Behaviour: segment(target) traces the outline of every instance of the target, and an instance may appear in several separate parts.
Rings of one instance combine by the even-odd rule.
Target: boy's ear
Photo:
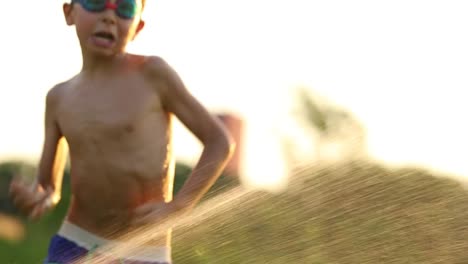
[[[136,37],[140,31],[144,28],[145,24],[144,20],[140,19],[140,20],[137,26],[133,40]]]
[[[69,26],[74,24],[73,18],[71,14],[72,14],[73,5],[69,3],[64,3],[63,6],[63,11],[66,22]]]

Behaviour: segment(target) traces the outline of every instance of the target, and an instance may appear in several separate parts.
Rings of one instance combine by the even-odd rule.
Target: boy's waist
[[[117,240],[138,228],[132,224],[135,216],[135,209],[137,208],[138,204],[131,206],[127,204],[109,203],[103,203],[97,200],[94,204],[92,201],[88,201],[88,203],[78,202],[79,199],[72,199],[66,218],[69,222],[89,232],[108,240]],[[166,245],[165,239],[168,234],[159,232],[161,241],[159,244],[162,246]]]

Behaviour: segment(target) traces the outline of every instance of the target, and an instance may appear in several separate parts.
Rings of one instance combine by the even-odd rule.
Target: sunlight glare
[[[280,141],[270,132],[272,130],[262,129],[251,124],[247,134],[246,132],[244,150],[242,154],[243,160],[241,168],[241,179],[245,186],[255,189],[265,190],[272,192],[279,192],[283,190],[287,187],[288,179],[288,168],[281,150]]]

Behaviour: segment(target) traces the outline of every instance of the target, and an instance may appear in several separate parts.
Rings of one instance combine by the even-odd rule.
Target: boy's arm
[[[56,111],[59,98],[60,86],[58,86],[49,91],[46,98],[45,125],[45,136],[41,158],[39,163],[37,177],[36,179],[38,184],[43,188],[52,190],[54,193],[54,198],[58,200],[56,202],[60,199],[63,175],[67,158],[68,150],[66,141],[63,137],[58,124],[56,116],[57,110]]]
[[[162,100],[163,106],[167,111],[172,113],[200,140],[203,146],[203,150],[198,162],[194,168],[190,176],[185,183],[174,199],[172,203],[177,209],[191,209],[202,197],[214,183],[221,174],[232,154],[235,145],[231,137],[219,120],[211,115],[204,106],[197,101],[188,91],[176,72],[166,63],[161,58],[152,63],[158,63],[158,69],[164,81],[162,85]]]
[[[58,97],[58,87],[54,87],[47,95],[46,99],[45,122],[45,138],[42,153],[38,167],[37,175],[32,186],[25,185],[16,181],[12,182],[10,190],[13,201],[20,210],[32,218],[38,218],[49,209],[54,206],[59,202],[61,195],[61,186],[67,154],[67,146],[58,126],[56,118],[56,109]]]

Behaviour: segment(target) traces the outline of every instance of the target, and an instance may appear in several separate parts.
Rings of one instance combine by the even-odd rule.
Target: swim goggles
[[[136,0],[117,0],[114,4],[109,0],[72,0],[72,3],[76,3],[81,4],[82,8],[90,12],[101,12],[107,9],[111,9],[115,11],[117,16],[123,19],[130,19],[134,18],[138,10],[138,6]]]

